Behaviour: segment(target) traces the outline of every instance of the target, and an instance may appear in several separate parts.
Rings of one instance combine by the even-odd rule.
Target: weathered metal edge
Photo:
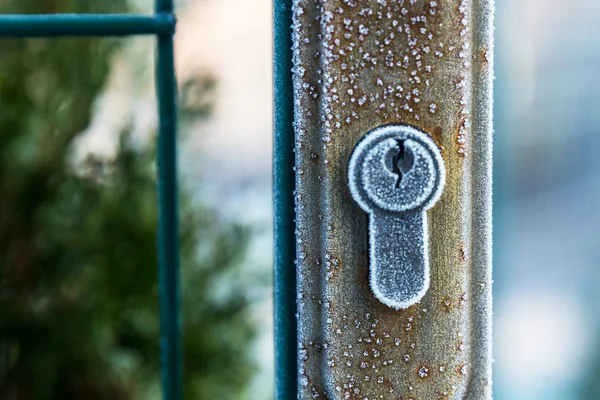
[[[492,221],[493,116],[494,43],[493,32],[495,0],[474,0],[472,7],[472,20],[473,32],[472,43],[473,53],[472,110],[473,124],[472,181],[472,232],[471,236],[472,262],[481,268],[473,268],[472,292],[478,297],[474,299],[473,322],[475,332],[472,354],[473,374],[466,397],[470,399],[492,399],[492,393]]]
[[[292,0],[275,0],[273,4],[274,30],[273,51],[274,57],[273,86],[274,91],[273,184],[274,230],[274,264],[273,277],[275,357],[275,399],[283,400],[295,397],[297,392],[296,316],[296,282],[295,257],[294,190],[295,183],[294,166],[293,90],[291,73],[292,65]]]

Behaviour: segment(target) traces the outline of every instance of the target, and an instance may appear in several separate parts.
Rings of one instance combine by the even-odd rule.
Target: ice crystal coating
[[[429,258],[427,220],[425,211],[434,205],[441,195],[445,182],[445,167],[437,145],[426,134],[408,126],[391,125],[378,128],[366,134],[356,147],[351,157],[349,165],[349,187],[353,198],[369,215],[370,259],[370,282],[373,293],[381,302],[393,308],[400,309],[406,308],[420,301],[429,287]]]

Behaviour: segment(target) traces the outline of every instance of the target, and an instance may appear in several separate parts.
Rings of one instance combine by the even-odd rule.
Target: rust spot
[[[446,297],[442,302],[442,307],[445,311],[449,312],[452,308],[452,300],[448,297]]]
[[[480,52],[480,58],[482,63],[484,64],[488,64],[489,62],[489,48],[486,46],[482,48]]]
[[[440,150],[442,154],[442,157],[444,160],[447,159],[447,156],[445,148],[443,145],[443,132],[442,127],[438,126],[436,126],[433,130],[431,134],[431,138],[432,138]]]
[[[440,400],[448,399],[449,397],[449,392],[447,391],[439,391],[437,394],[437,399]]]
[[[465,263],[467,260],[467,256],[465,246],[466,245],[462,244],[460,245],[459,254],[459,258],[461,263]]]
[[[455,369],[455,373],[460,376],[465,376],[467,373],[467,366],[464,364],[459,364]]]
[[[443,148],[442,141],[443,143],[443,138],[442,136],[443,130],[441,126],[436,126],[433,131],[432,135],[432,139],[435,141],[438,146],[438,147]]]

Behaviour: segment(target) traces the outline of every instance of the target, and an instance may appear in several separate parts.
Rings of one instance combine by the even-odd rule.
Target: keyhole
[[[397,175],[397,178],[395,184],[395,188],[399,188],[404,174],[406,174],[412,167],[414,163],[414,156],[411,150],[405,146],[405,140],[397,140],[397,149],[393,156],[392,165],[393,173]]]

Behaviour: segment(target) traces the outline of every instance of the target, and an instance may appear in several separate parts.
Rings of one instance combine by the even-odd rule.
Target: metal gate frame
[[[274,299],[275,363],[276,378],[275,387],[275,399],[280,400],[297,398],[297,361],[296,280],[295,259],[296,261],[294,194],[295,187],[294,156],[294,124],[292,69],[292,0],[274,0],[273,16],[274,20],[274,140],[273,178],[274,198]]]
[[[176,23],[173,0],[155,0],[155,13],[151,15],[103,14],[0,15],[0,37],[8,38],[55,37],[118,37],[138,35],[153,35],[157,39],[156,72],[155,71],[159,119],[159,127],[157,140],[159,217],[158,228],[159,291],[160,302],[161,344],[161,367],[163,399],[168,400],[182,399],[182,355],[180,333],[179,233],[178,222],[177,155],[177,89],[174,62],[174,48],[173,41]]]

